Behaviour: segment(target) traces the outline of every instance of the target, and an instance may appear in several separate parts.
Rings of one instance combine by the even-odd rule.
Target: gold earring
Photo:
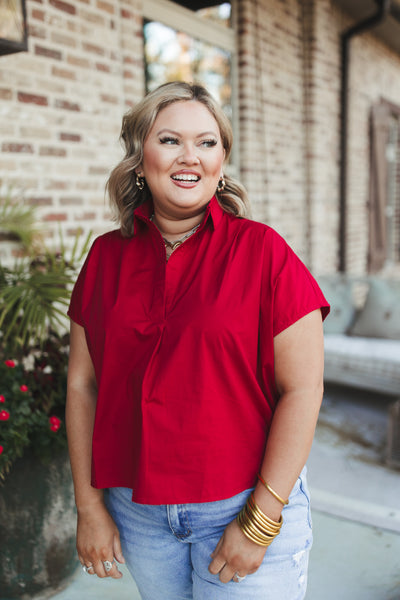
[[[226,183],[223,175],[220,176],[217,187],[217,192],[221,192],[225,189]]]
[[[141,191],[144,189],[145,182],[145,178],[143,176],[138,173],[136,175],[136,179],[135,183],[138,189]]]

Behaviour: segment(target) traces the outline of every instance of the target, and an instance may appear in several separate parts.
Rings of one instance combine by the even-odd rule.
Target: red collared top
[[[150,504],[168,504],[213,501],[228,498],[252,486],[262,461],[267,435],[278,396],[274,379],[273,337],[311,311],[321,307],[323,318],[329,313],[329,307],[313,277],[281,237],[266,225],[224,213],[214,196],[198,230],[174,251],[167,263],[161,234],[150,220],[152,206],[144,204],[135,211],[134,236],[127,239],[117,229],[96,239],[75,285],[68,314],[72,320],[84,327],[98,385],[98,398],[93,438],[92,485],[97,488],[132,487],[134,502]]]

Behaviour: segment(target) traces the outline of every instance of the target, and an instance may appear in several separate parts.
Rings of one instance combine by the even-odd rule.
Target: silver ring
[[[233,578],[235,582],[239,583],[245,579],[246,578],[246,574],[245,576],[241,576],[237,573],[236,572]]]
[[[82,568],[85,573],[89,574],[89,572],[92,568],[94,571],[94,569],[93,565],[91,565],[85,566],[87,565],[82,565]]]
[[[109,572],[112,568],[112,567],[115,562],[115,558],[112,562],[108,560],[104,561],[103,560],[103,565],[106,572]]]

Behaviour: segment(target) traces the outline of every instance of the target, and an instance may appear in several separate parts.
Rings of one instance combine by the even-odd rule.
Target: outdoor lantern
[[[26,10],[25,0],[0,0],[0,55],[3,55],[28,50],[27,43]]]

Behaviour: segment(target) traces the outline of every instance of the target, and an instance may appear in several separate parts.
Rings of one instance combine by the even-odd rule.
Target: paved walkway
[[[309,470],[309,481],[312,497],[314,533],[314,544],[311,554],[307,600],[400,600],[400,472],[388,469],[382,464],[382,459],[386,430],[386,406],[379,404],[374,396],[333,388],[327,388],[315,439],[308,464]],[[53,596],[52,600],[141,600],[129,574],[123,568],[124,576],[121,580],[101,580],[85,575],[79,567],[75,576],[66,589]]]

